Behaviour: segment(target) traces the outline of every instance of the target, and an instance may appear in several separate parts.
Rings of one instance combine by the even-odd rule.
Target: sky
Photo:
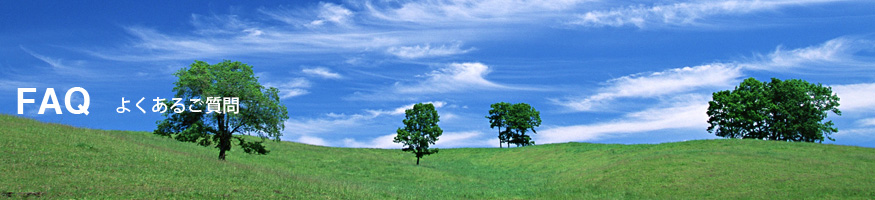
[[[155,98],[173,98],[174,73],[198,60],[214,64],[228,59],[252,65],[261,85],[277,87],[290,115],[283,132],[282,140],[326,146],[343,147],[401,148],[391,140],[404,117],[403,111],[418,102],[433,103],[439,112],[443,133],[435,146],[441,148],[472,147],[498,147],[497,129],[490,129],[487,116],[490,104],[498,102],[527,103],[539,110],[543,122],[532,137],[536,144],[575,142],[645,144],[719,138],[707,132],[707,108],[713,92],[732,89],[744,79],[800,79],[829,86],[840,98],[842,115],[828,115],[839,131],[833,134],[834,144],[875,147],[875,23],[875,2],[846,0],[673,1],[531,0],[325,1],[83,1],[3,1],[0,14],[0,113],[80,127],[115,130],[152,131],[162,116],[149,110]],[[89,115],[74,114],[65,109],[65,93],[76,86],[89,92]],[[53,109],[37,114],[48,88],[54,88],[63,114],[56,114]],[[142,98],[147,113],[138,112],[130,102],[125,106],[135,112],[117,113],[123,99],[136,101]],[[18,114],[18,88],[38,88],[34,91],[23,96],[36,102],[23,105],[23,114]],[[73,108],[86,102],[80,93],[73,93],[69,100]]]

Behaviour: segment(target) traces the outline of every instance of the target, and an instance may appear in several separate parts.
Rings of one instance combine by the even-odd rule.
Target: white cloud
[[[403,115],[406,109],[412,108],[414,104],[410,104],[402,106],[389,110],[365,110],[365,113],[361,114],[345,114],[329,113],[324,115],[326,117],[305,119],[290,119],[285,122],[286,130],[299,135],[313,135],[325,133],[331,133],[344,130],[353,130],[361,127],[373,122],[375,118],[388,115],[393,116]],[[433,102],[423,102],[426,103],[432,103],[436,108],[440,108],[446,105],[446,103],[442,101],[435,101]]]
[[[569,15],[550,11],[568,10],[580,2],[575,0],[553,1],[513,1],[489,0],[488,1],[372,2],[363,3],[347,2],[343,5],[323,2],[314,7],[294,7],[262,8],[254,12],[210,16],[192,15],[190,22],[194,29],[189,32],[167,32],[145,27],[129,26],[124,29],[133,37],[131,43],[115,48],[106,47],[82,50],[102,59],[125,61],[185,60],[212,58],[218,59],[236,55],[244,55],[321,53],[368,52],[389,53],[404,58],[412,58],[456,55],[470,51],[475,48],[461,48],[461,43],[436,46],[430,44],[465,40],[495,36],[499,32],[517,30],[505,27],[509,24],[522,22],[542,26],[544,20]]]
[[[262,8],[258,9],[258,13],[265,15],[269,19],[279,21],[297,28],[301,28],[305,27],[311,29],[316,29],[327,28],[331,26],[345,28],[352,28],[355,24],[355,20],[356,12],[342,5],[331,3],[320,2],[317,6],[303,6],[306,8],[294,7],[293,8],[281,6],[273,8]]]
[[[836,0],[774,0],[770,1],[758,0],[732,0],[728,1],[712,1],[690,2],[681,2],[665,5],[657,5],[649,6],[639,5],[616,9],[591,11],[577,16],[578,18],[569,23],[573,24],[591,27],[602,27],[606,26],[617,27],[632,25],[641,28],[645,28],[649,26],[660,26],[664,25],[677,26],[702,25],[700,21],[710,17],[724,15],[738,15],[769,10],[773,10],[784,7],[838,1]]]
[[[593,111],[602,109],[600,106],[608,105],[613,99],[626,97],[633,98],[646,98],[663,96],[692,91],[697,89],[704,88],[724,87],[729,86],[742,75],[739,68],[731,65],[716,63],[707,65],[671,69],[659,72],[626,76],[608,81],[608,86],[600,89],[598,93],[579,100],[554,100],[554,103],[570,108],[576,111]]]
[[[708,117],[706,113],[708,105],[706,97],[693,95],[688,98],[671,104],[670,106],[653,108],[637,112],[627,114],[621,119],[610,122],[568,126],[551,128],[540,131],[535,137],[539,143],[557,143],[573,141],[591,141],[626,134],[668,129],[677,129],[684,128],[704,130],[708,127],[707,123]]]
[[[381,49],[391,46],[420,43],[427,39],[418,39],[410,36],[414,33],[406,32],[387,33],[370,31],[351,31],[315,32],[303,31],[278,27],[250,25],[244,29],[223,34],[193,35],[169,35],[150,28],[136,27],[126,27],[127,32],[134,37],[131,44],[117,48],[103,48],[99,50],[83,50],[91,55],[108,60],[131,61],[181,60],[212,58],[220,58],[235,55],[279,54],[284,55],[302,53],[331,53],[360,51],[370,49]],[[201,29],[192,32],[199,33]]]
[[[858,128],[854,129],[848,129],[840,130],[832,135],[837,141],[852,140],[857,141],[863,141],[875,139],[875,128]]]
[[[354,114],[350,115],[330,113],[325,115],[328,118],[290,119],[285,122],[286,131],[287,129],[295,134],[310,135],[322,133],[330,133],[341,130],[350,130],[362,126],[366,122],[379,116],[379,114]]]
[[[267,87],[274,87],[280,90],[280,99],[285,99],[307,94],[310,93],[305,89],[311,86],[310,82],[306,79],[302,78],[295,78],[288,81],[279,83],[273,82],[265,83],[264,86]]]
[[[755,70],[763,70],[778,71],[799,68],[806,68],[806,66],[815,65],[830,64],[842,66],[875,66],[875,64],[868,62],[861,62],[856,60],[854,54],[861,51],[875,49],[875,43],[869,40],[857,39],[850,37],[840,37],[828,41],[816,46],[812,46],[788,50],[784,50],[781,46],[777,47],[775,51],[767,55],[757,55],[759,60],[753,62],[741,64],[742,67]],[[828,69],[835,69],[834,66]]]
[[[783,1],[737,1],[680,3],[647,7],[640,6],[617,9],[594,11],[576,17],[575,13],[610,4],[601,3],[583,6],[588,0],[525,0],[515,1],[493,0],[453,0],[449,1],[405,1],[347,2],[343,5],[330,3],[320,3],[317,7],[263,8],[255,12],[208,16],[192,15],[191,23],[194,29],[189,32],[166,32],[144,27],[124,27],[132,37],[131,43],[115,48],[102,47],[82,50],[104,59],[126,61],[186,60],[212,58],[218,59],[236,55],[288,54],[365,52],[388,53],[403,58],[414,58],[457,55],[468,52],[475,48],[461,48],[461,43],[436,46],[429,45],[451,41],[491,40],[496,37],[517,36],[530,32],[518,30],[525,29],[562,26],[557,23],[577,18],[575,23],[591,26],[621,26],[629,24],[643,26],[648,23],[680,24],[693,23],[703,18],[715,15],[744,13],[795,5],[805,5],[832,0]]]
[[[37,53],[23,46],[19,46],[22,50],[34,57],[48,64],[55,73],[60,74],[66,76],[74,76],[90,78],[94,78],[99,77],[106,78],[107,74],[101,73],[96,73],[91,70],[81,67],[84,62],[82,61],[68,61],[65,63],[73,63],[73,67],[68,64],[65,64],[64,60],[58,58],[54,58]]]
[[[678,68],[646,74],[636,74],[607,81],[606,86],[599,89],[597,93],[583,98],[564,100],[552,100],[557,104],[562,105],[575,111],[592,111],[597,110],[619,98],[648,98],[659,97],[694,91],[705,88],[720,88],[735,85],[744,74],[743,70],[783,70],[799,68],[811,69],[807,66],[829,63],[839,67],[848,66],[872,66],[872,63],[859,62],[854,60],[852,54],[868,49],[875,49],[875,45],[871,41],[840,37],[815,46],[788,50],[783,50],[779,47],[776,51],[766,56],[758,56],[756,60],[746,62],[716,63],[691,67]],[[868,88],[846,88],[837,85],[836,92],[842,97],[842,92],[849,97],[848,101],[842,98],[842,108],[855,107],[857,103],[869,102],[869,99],[863,98],[855,90]],[[856,87],[871,87],[867,85],[857,85]],[[846,106],[845,102],[850,102]]]
[[[295,141],[302,143],[314,145],[323,146],[330,146],[332,145],[323,139],[318,137],[308,136],[305,135],[300,137]]]
[[[344,78],[339,74],[331,71],[330,69],[322,67],[316,67],[314,68],[306,68],[302,69],[302,72],[306,74],[320,77],[330,79],[337,79]]]
[[[362,142],[351,138],[346,138],[342,141],[345,147],[366,148],[370,148],[393,149],[398,149],[402,148],[402,144],[393,142],[394,137],[398,134],[389,134],[370,139],[372,140]]]
[[[416,103],[405,105],[388,111],[382,110],[366,110],[373,115],[377,116],[386,114],[391,115],[404,115],[406,110],[408,109],[412,109],[415,104]],[[440,101],[430,101],[428,102],[421,102],[424,104],[432,104],[436,108],[440,108],[446,105],[446,102]]]
[[[444,45],[432,47],[430,44],[423,45],[394,47],[390,47],[387,52],[398,57],[407,59],[411,59],[429,57],[449,56],[450,55],[463,54],[473,50],[473,48],[465,49],[461,49],[461,43],[457,43],[450,45]]]
[[[29,54],[34,57],[48,64],[52,67],[56,69],[69,69],[69,67],[68,67],[63,64],[62,63],[61,59],[56,59],[36,53],[22,46],[20,46],[21,49]]]
[[[853,53],[866,49],[872,49],[871,41],[837,38],[820,45],[784,51],[779,49],[768,56],[762,56],[757,60],[744,63],[718,63],[693,67],[672,69],[656,73],[632,75],[611,80],[595,94],[582,99],[565,101],[553,100],[559,104],[580,111],[598,110],[597,106],[611,104],[613,100],[623,97],[656,98],[660,103],[671,105],[666,107],[651,107],[643,111],[627,114],[617,120],[610,122],[557,127],[541,131],[539,135],[540,140],[549,143],[573,141],[590,141],[622,134],[681,128],[699,128],[703,131],[707,126],[707,110],[710,91],[699,91],[703,88],[728,87],[734,85],[743,74],[743,70],[752,70],[773,69],[777,67],[798,68],[825,62],[836,63],[840,66],[860,64],[855,61],[847,61]],[[844,112],[859,112],[864,109],[875,107],[875,92],[875,83],[860,83],[845,85],[832,85],[833,90],[841,99],[839,108]],[[856,122],[861,125],[875,124],[875,120],[863,119]]]
[[[437,139],[439,140],[435,142],[434,147],[439,148],[471,147],[498,147],[498,142],[497,135],[495,139],[490,139],[489,134],[485,134],[481,132],[477,131],[465,131],[463,132],[445,132]]]
[[[510,89],[509,87],[495,83],[484,78],[490,71],[489,67],[481,63],[453,63],[419,77],[426,78],[421,83],[412,85],[403,85],[399,83],[395,83],[395,90],[399,93],[443,93],[461,91],[476,89]]]
[[[840,105],[838,108],[844,112],[849,112],[847,111],[856,112],[875,111],[875,83],[858,83],[860,84],[836,85],[832,85],[833,92],[840,98]]]
[[[341,26],[350,26],[351,17],[355,14],[351,10],[347,9],[342,6],[330,3],[324,3],[323,1],[320,5],[318,16],[319,19],[311,21],[308,25],[315,26],[321,26],[327,23],[332,23]]]
[[[865,119],[857,120],[857,124],[859,124],[861,126],[875,126],[875,118],[869,118]]]
[[[581,3],[587,1],[579,0],[525,0],[517,1],[495,0],[453,0],[451,1],[406,1],[397,6],[374,5],[371,1],[366,4],[367,11],[371,16],[385,21],[408,22],[429,26],[438,25],[448,25],[459,26],[488,23],[502,22],[507,23],[537,21],[556,17],[558,11],[571,10]]]

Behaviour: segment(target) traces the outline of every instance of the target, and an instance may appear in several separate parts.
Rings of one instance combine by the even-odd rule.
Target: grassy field
[[[396,150],[323,147],[289,142],[269,142],[270,155],[248,155],[239,150],[231,150],[227,161],[217,161],[217,149],[179,142],[144,132],[91,130],[41,122],[7,115],[0,115],[0,197],[99,198],[133,198],[137,199],[172,198],[226,198],[407,199],[668,199],[689,198],[702,199],[751,198],[758,199],[845,198],[868,199],[875,198],[875,149],[846,146],[749,140],[708,140],[648,145],[623,145],[576,143],[554,144],[508,149],[484,148],[442,149],[440,153],[425,157],[420,166],[415,166],[415,156]]]

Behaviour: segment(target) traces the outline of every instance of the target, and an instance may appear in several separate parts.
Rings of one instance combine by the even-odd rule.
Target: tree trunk
[[[419,165],[420,161],[420,157],[417,157],[417,161],[416,164]]]
[[[500,148],[502,148],[502,145],[503,141],[501,141],[501,128],[499,125],[498,129],[499,133],[499,140]]]
[[[219,147],[220,151],[218,159],[221,160],[225,160],[226,155],[226,151],[230,150],[230,134],[226,131],[228,131],[225,123],[225,115],[223,114],[219,114],[218,119],[219,132],[218,134],[220,138],[219,139]]]
[[[220,152],[218,158],[220,160],[225,160],[225,151],[224,149],[220,149]]]

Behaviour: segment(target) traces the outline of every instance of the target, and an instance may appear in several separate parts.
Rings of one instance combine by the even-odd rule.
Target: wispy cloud
[[[705,130],[707,118],[706,112],[710,95],[714,88],[730,87],[738,82],[745,70],[774,70],[777,66],[786,69],[803,68],[828,62],[838,67],[855,66],[862,62],[851,59],[851,55],[866,48],[860,48],[861,44],[872,44],[865,40],[852,40],[844,37],[828,41],[822,44],[798,49],[784,50],[779,49],[767,56],[759,56],[754,60],[743,62],[715,63],[701,66],[670,69],[661,72],[637,74],[610,80],[595,94],[580,99],[562,100],[553,100],[555,103],[577,111],[596,111],[606,105],[615,105],[618,98],[634,98],[656,100],[660,106],[652,106],[641,111],[629,113],[618,119],[610,122],[555,127],[541,131],[538,137],[542,142],[590,141],[633,133],[670,129],[687,128]],[[832,85],[833,90],[841,99],[839,108],[845,111],[857,112],[864,108],[875,107],[871,91],[875,91],[875,83],[859,83],[861,84]],[[871,121],[861,120],[858,124],[867,125]]]
[[[569,10],[583,1],[570,0],[562,1],[511,1],[488,0],[484,1],[444,1],[368,2],[362,3],[348,2],[344,4],[320,3],[314,6],[267,8],[262,8],[254,12],[210,16],[192,15],[190,23],[194,29],[188,32],[167,32],[143,26],[125,26],[124,28],[132,37],[128,45],[84,50],[94,56],[109,60],[128,61],[184,60],[211,58],[222,58],[235,55],[294,54],[359,52],[388,53],[405,59],[456,55],[470,51],[475,48],[462,48],[461,43],[469,39],[488,38],[503,30],[513,34],[513,29],[500,27],[523,22],[535,25],[542,25],[543,20],[569,15],[550,11]],[[430,44],[444,44],[437,47]]]
[[[50,57],[42,54],[39,54],[23,46],[18,46],[24,51],[35,58],[36,58],[51,66],[52,72],[62,75],[67,76],[72,76],[88,78],[91,77],[104,77],[107,75],[103,74],[94,73],[93,71],[80,66],[85,62],[81,61],[64,61],[63,59]],[[72,62],[72,66],[68,63]]]
[[[744,62],[737,62],[715,63],[691,67],[669,69],[660,72],[636,74],[610,80],[606,82],[604,87],[599,88],[597,93],[583,98],[551,99],[556,104],[561,105],[576,111],[594,111],[605,108],[600,106],[607,105],[619,98],[652,98],[691,92],[701,89],[708,89],[729,87],[737,83],[744,74],[744,70],[777,70],[810,69],[810,66],[820,66],[824,63],[835,65],[832,69],[851,66],[872,65],[871,63],[863,62],[853,59],[853,54],[863,50],[874,49],[873,43],[867,40],[860,40],[841,37],[816,45],[797,49],[783,50],[779,47],[776,51],[765,56],[758,55],[755,59]],[[854,91],[843,89],[840,85],[838,90],[849,95],[853,99],[849,101],[852,107],[855,103]],[[868,85],[858,85],[857,87],[865,87]]]
[[[492,135],[477,131],[464,131],[460,132],[444,132],[435,143],[434,147],[439,148],[471,147],[498,147],[498,139]]]
[[[306,74],[323,78],[332,79],[339,79],[343,78],[343,76],[337,73],[333,72],[329,69],[324,67],[317,67],[313,68],[306,68],[302,69],[302,72]]]
[[[331,26],[341,28],[351,28],[355,26],[355,22],[356,12],[347,8],[346,6],[332,3],[321,2],[317,5],[313,6],[302,6],[306,8],[291,8],[282,6],[274,8],[259,8],[257,13],[265,15],[269,19],[281,22],[286,25],[290,25],[294,27],[312,29],[328,28]]]
[[[521,85],[515,85],[499,83],[487,79],[487,75],[492,71],[490,67],[482,63],[476,62],[467,62],[465,63],[454,63],[438,65],[435,70],[415,76],[411,79],[404,79],[382,89],[369,92],[357,92],[346,98],[346,100],[376,100],[380,101],[395,100],[421,100],[420,97],[434,98],[429,95],[438,95],[450,93],[469,93],[473,92],[506,91],[544,91],[545,89]]]
[[[729,1],[707,1],[679,2],[662,5],[658,4],[650,6],[641,5],[631,6],[606,10],[597,10],[578,15],[576,20],[572,20],[569,24],[573,24],[591,27],[601,27],[608,26],[612,27],[633,26],[640,28],[645,28],[653,26],[694,26],[707,24],[704,20],[711,17],[730,15],[738,15],[771,10],[792,6],[797,6],[838,1],[838,0],[748,0],[731,0]]]
[[[301,78],[295,78],[290,80],[282,82],[270,82],[263,84],[267,87],[274,87],[280,90],[280,99],[286,99],[307,94],[308,94],[307,88],[311,88],[311,83],[307,79]]]
[[[359,16],[358,11],[350,9],[346,6],[329,3],[321,3],[314,9],[289,9],[281,8],[271,9],[263,8],[256,12],[238,15],[217,15],[209,16],[193,15],[190,23],[194,29],[189,32],[166,33],[152,28],[137,26],[128,26],[123,28],[132,36],[131,43],[124,46],[85,50],[92,55],[104,59],[122,61],[184,60],[211,58],[223,58],[229,56],[241,55],[338,53],[349,52],[371,52],[382,53],[393,47],[393,52],[401,53],[406,52],[414,53],[414,49],[404,50],[404,47],[412,47],[419,44],[442,43],[449,41],[459,41],[470,37],[459,35],[455,30],[410,28],[386,21],[370,21],[368,16]],[[428,50],[423,56],[455,55],[447,53],[454,52],[458,53],[466,50],[454,50],[454,45],[448,45],[443,48]],[[356,21],[368,21],[367,28],[361,27]],[[422,35],[429,35],[432,37],[417,37]]]
[[[408,109],[412,109],[415,104],[409,104],[390,110],[368,110],[366,111],[376,116],[383,115],[404,115],[406,110]],[[445,103],[447,102],[439,101],[431,101],[427,102],[421,102],[424,104],[430,104],[434,105],[435,108],[439,108],[443,107],[448,104]]]
[[[459,54],[463,54],[468,52],[474,50],[473,48],[463,49],[461,47],[461,43],[457,43],[450,45],[444,45],[432,47],[430,44],[412,46],[390,47],[387,52],[398,57],[408,59],[431,57],[446,56]]]
[[[364,112],[356,114],[349,114],[327,113],[324,117],[304,119],[290,119],[285,122],[286,130],[294,130],[293,134],[300,135],[314,135],[338,132],[338,131],[353,130],[360,128],[374,122],[376,118],[384,116],[394,116],[403,115],[406,109],[411,109],[414,104],[409,104],[386,110],[364,110]],[[444,107],[447,103],[440,101],[430,101],[424,103],[432,103],[437,108]]]
[[[318,15],[318,19],[311,21],[308,25],[317,26],[321,26],[330,23],[340,26],[349,26],[352,17],[354,13],[350,10],[342,6],[330,3],[325,3],[320,3],[320,7]]]
[[[628,134],[669,129],[677,129],[684,128],[705,130],[708,118],[706,114],[708,97],[704,95],[684,95],[684,98],[676,99],[665,106],[651,108],[641,111],[627,114],[620,119],[609,122],[567,126],[555,127],[540,131],[535,137],[539,143],[555,143],[573,141],[590,141]]]
[[[510,89],[510,87],[492,82],[484,77],[491,72],[488,66],[481,63],[473,62],[475,63],[452,63],[424,75],[418,77],[425,79],[415,84],[410,84],[396,83],[394,89],[399,93],[442,93],[483,89]]]
[[[452,1],[403,1],[396,6],[386,5],[379,2],[365,2],[366,12],[372,17],[386,21],[407,22],[430,26],[443,26],[450,25],[455,26],[478,25],[486,23],[520,23],[540,21],[562,15],[560,11],[571,10],[588,1],[582,0],[563,0],[559,1],[541,0],[506,1],[501,0],[456,0]]]
[[[560,1],[538,0],[508,1],[496,0],[456,0],[452,1],[386,1],[346,2],[342,4],[329,3],[291,8],[262,8],[254,12],[210,16],[192,15],[190,23],[194,29],[188,32],[166,32],[148,27],[132,26],[123,27],[132,37],[128,45],[83,50],[94,56],[109,60],[130,61],[181,60],[212,58],[218,59],[239,55],[339,53],[345,52],[390,54],[405,59],[459,55],[471,51],[475,47],[463,48],[460,43],[493,39],[498,35],[505,37],[520,36],[520,28],[537,28],[566,26],[565,22],[591,27],[632,25],[642,27],[653,24],[685,25],[698,23],[709,17],[720,15],[732,15],[771,10],[794,5],[807,5],[834,0],[778,1],[725,1],[681,2],[665,5],[623,7],[619,8],[602,8],[612,4],[592,3],[588,0],[564,0]]]
[[[605,108],[601,107],[610,104],[614,99],[621,98],[649,98],[688,92],[703,88],[726,87],[742,76],[740,69],[735,66],[726,64],[716,63],[707,65],[671,69],[659,72],[631,75],[607,81],[607,86],[600,89],[598,93],[581,99],[563,100],[553,100],[553,102],[559,104],[577,111],[594,111]]]
[[[220,58],[235,55],[282,54],[332,53],[360,51],[374,48],[379,49],[403,44],[399,38],[402,33],[391,34],[387,33],[363,31],[350,31],[325,33],[274,27],[260,26],[252,24],[235,30],[224,30],[228,34],[217,34],[169,35],[150,28],[138,27],[128,27],[124,28],[134,37],[132,44],[118,48],[107,48],[103,50],[86,50],[90,55],[109,60],[128,61],[183,60],[211,58]],[[203,31],[200,29],[194,31],[195,34]],[[415,39],[411,42],[421,42]]]
[[[875,126],[875,118],[865,118],[867,119],[862,119],[857,121],[857,125],[858,124],[861,126]]]
[[[370,120],[375,118],[380,115],[368,114],[350,114],[352,115],[342,114],[330,113],[325,115],[325,117],[304,119],[290,119],[285,122],[286,130],[294,130],[293,134],[310,135],[335,132],[341,130],[352,130],[357,127],[362,126]]]
[[[757,60],[747,63],[740,64],[742,67],[754,70],[783,71],[788,71],[802,68],[811,70],[813,68],[807,66],[838,65],[845,68],[850,67],[857,68],[861,66],[868,68],[875,66],[872,62],[859,61],[855,54],[862,51],[875,49],[875,42],[869,40],[852,37],[840,37],[825,42],[819,45],[812,46],[801,48],[786,50],[780,45],[772,52],[767,55],[756,55]],[[828,70],[838,70],[838,67],[829,67]]]
[[[22,46],[20,46],[21,49],[32,56],[48,64],[53,68],[56,69],[64,70],[68,70],[71,68],[61,63],[63,62],[61,60],[61,59],[50,58],[50,57],[39,54],[36,53]]]

